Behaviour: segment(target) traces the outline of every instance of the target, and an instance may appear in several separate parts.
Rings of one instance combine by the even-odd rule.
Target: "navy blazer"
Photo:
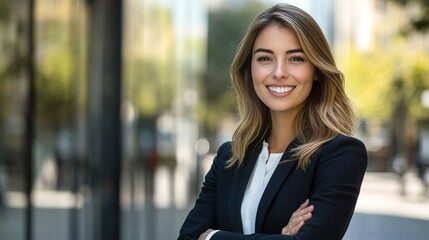
[[[210,169],[206,175],[201,191],[193,209],[189,213],[180,230],[179,240],[197,239],[205,231],[210,228],[220,230],[212,236],[211,240],[243,240],[252,239],[269,240],[284,239],[331,240],[342,239],[346,231],[354,211],[363,178],[367,165],[367,152],[363,143],[356,138],[345,136],[338,136],[323,145],[315,154],[307,168],[303,170],[297,167],[297,161],[281,161],[275,170],[263,194],[258,207],[254,234],[246,235],[242,234],[241,204],[247,184],[262,147],[261,142],[248,148],[243,163],[240,167],[229,168],[225,167],[231,156],[231,142],[224,143],[219,149]],[[315,208],[312,218],[302,227],[296,236],[281,235],[281,229],[287,225],[292,214],[307,198]],[[291,159],[291,148],[297,146],[297,140],[291,143],[282,156],[282,160]]]

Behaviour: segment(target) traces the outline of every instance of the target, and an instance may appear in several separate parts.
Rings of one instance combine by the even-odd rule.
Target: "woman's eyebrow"
[[[255,50],[253,54],[255,54],[259,52],[270,53],[270,54],[274,53],[273,51],[268,49],[263,48],[259,48]],[[304,52],[303,49],[299,48],[298,49],[294,49],[288,50],[287,49],[286,54],[290,54],[298,52],[302,52],[302,53]]]
[[[289,54],[298,52],[302,52],[303,53],[304,52],[303,49],[299,49],[301,48],[297,49],[293,49],[286,51],[286,54]]]
[[[268,49],[263,48],[259,48],[255,50],[254,53],[255,54],[259,52],[270,53],[270,54],[275,53],[273,51]]]

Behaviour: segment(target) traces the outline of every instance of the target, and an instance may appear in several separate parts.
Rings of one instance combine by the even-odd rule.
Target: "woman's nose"
[[[277,79],[281,79],[286,77],[287,75],[286,67],[284,63],[278,62],[275,67],[275,68],[273,72],[273,78]]]

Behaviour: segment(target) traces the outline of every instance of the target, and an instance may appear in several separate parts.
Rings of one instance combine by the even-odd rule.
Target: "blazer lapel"
[[[262,144],[259,144],[246,153],[242,166],[236,168],[234,174],[231,185],[231,191],[230,196],[236,196],[230,198],[230,203],[229,201],[231,211],[230,213],[230,217],[233,229],[238,232],[243,232],[242,224],[241,211],[241,205],[248,182],[262,147]]]
[[[255,227],[255,232],[261,232],[263,224],[265,220],[266,214],[273,199],[283,183],[288,176],[295,167],[296,169],[297,161],[289,161],[283,162],[281,161],[292,159],[292,152],[289,150],[293,148],[298,144],[294,140],[288,147],[283,155],[279,164],[276,168],[262,196],[258,207],[256,220]]]

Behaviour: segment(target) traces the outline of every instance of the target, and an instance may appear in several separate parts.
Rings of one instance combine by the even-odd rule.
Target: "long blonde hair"
[[[317,81],[314,82],[311,92],[302,109],[295,117],[292,130],[300,144],[293,151],[299,167],[304,169],[309,163],[314,153],[326,142],[338,135],[351,135],[354,131],[356,122],[354,112],[350,100],[345,94],[343,74],[337,69],[333,55],[326,39],[316,21],[306,12],[294,6],[286,4],[277,4],[261,13],[252,23],[238,48],[230,70],[230,76],[237,95],[237,105],[239,117],[239,124],[233,135],[232,142],[232,157],[229,162],[228,166],[241,165],[246,151],[251,144],[262,140],[271,128],[271,119],[268,107],[263,104],[254,91],[251,73],[251,64],[253,43],[261,31],[270,24],[275,23],[289,28],[294,31],[305,54],[316,69]]]

